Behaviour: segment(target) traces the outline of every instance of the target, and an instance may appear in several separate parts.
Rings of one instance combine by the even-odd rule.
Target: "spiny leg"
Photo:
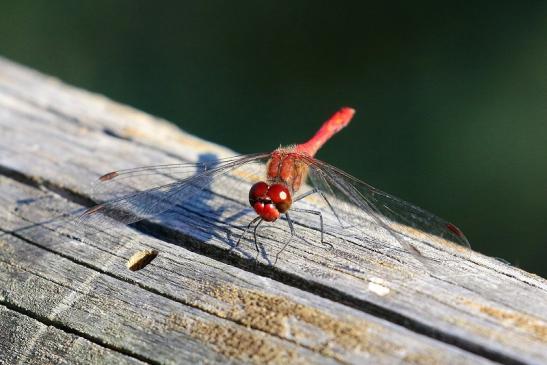
[[[293,202],[295,202],[304,198],[308,196],[312,195],[316,193],[319,193],[319,190],[316,188],[313,189],[294,198]]]
[[[322,213],[319,211],[297,208],[292,208],[293,211],[307,213],[317,215],[319,216],[320,224],[321,239],[321,243],[326,245],[330,247],[331,250],[335,247],[333,245],[329,243],[324,241],[324,226]]]
[[[320,190],[316,188],[315,188],[311,190],[298,196],[294,199],[294,203],[295,202],[302,199],[306,197],[317,193],[318,194],[323,198],[329,207],[332,212],[335,216],[342,227],[344,226],[342,222],[334,208],[331,204],[326,195]]]
[[[296,197],[294,201],[297,201],[316,193],[320,194],[327,204],[332,212],[335,216],[343,229],[349,227],[345,225],[338,215],[336,211],[331,204],[324,192],[316,188],[311,190],[297,197]],[[413,246],[407,243],[401,243],[401,245],[405,247],[405,246],[410,245],[411,249],[408,248],[404,251],[406,252],[410,251],[411,254],[416,255],[423,257],[423,255]],[[374,218],[380,226],[383,226],[383,222],[382,222],[376,218]],[[332,249],[334,248],[331,243],[323,242],[323,239],[322,242],[328,245]],[[389,228],[383,227],[387,230],[393,235]],[[396,237],[394,236],[397,241],[401,241]],[[316,214],[320,212],[309,212]],[[297,209],[292,208],[293,211]]]
[[[255,263],[258,262],[258,257],[260,253],[260,250],[258,245],[257,236],[257,229],[259,226],[263,221],[263,219],[262,219],[259,217],[256,218],[260,218],[260,219],[256,225],[255,226],[253,231],[254,243],[257,253],[255,257]]]
[[[258,220],[262,218],[259,216],[255,218],[247,225],[247,226],[244,231],[235,244],[230,251],[236,249],[239,245],[241,240],[246,234],[252,225],[253,224]],[[255,240],[256,242],[256,238],[255,236]],[[256,233],[256,228],[255,231]]]
[[[275,257],[274,266],[275,266],[278,260],[280,254],[283,252],[290,242],[295,234],[294,227],[291,219],[287,211],[285,214],[290,230],[291,234],[289,238],[285,243],[281,250],[277,252]]]

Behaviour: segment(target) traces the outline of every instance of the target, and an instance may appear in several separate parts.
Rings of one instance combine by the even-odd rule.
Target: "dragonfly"
[[[227,201],[240,204],[247,201],[255,216],[246,226],[233,248],[237,248],[243,238],[252,230],[254,244],[258,258],[259,247],[257,233],[259,226],[265,222],[286,221],[290,233],[289,238],[275,256],[275,265],[280,255],[296,235],[296,230],[293,214],[306,215],[315,219],[320,242],[332,248],[325,236],[352,232],[351,237],[371,239],[370,234],[364,232],[363,226],[374,226],[398,242],[401,250],[410,254],[419,260],[423,260],[424,256],[412,242],[412,237],[440,238],[470,248],[468,240],[457,226],[417,206],[382,191],[332,165],[315,158],[317,151],[334,135],[347,126],[353,118],[356,110],[344,106],[331,116],[307,142],[278,148],[270,152],[242,155],[211,161],[157,165],[118,170],[102,175],[97,182],[98,190],[107,197],[105,201],[84,211],[78,218],[89,225],[98,226],[105,224],[130,224],[146,219],[150,219],[177,206],[193,206],[205,192],[220,191]],[[249,181],[253,182],[249,189]]]

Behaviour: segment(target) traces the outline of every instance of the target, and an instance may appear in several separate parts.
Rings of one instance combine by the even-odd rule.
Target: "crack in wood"
[[[112,278],[118,280],[134,285],[149,292],[159,296],[198,310],[230,321],[236,324],[255,329],[256,330],[275,337],[281,340],[290,342],[294,344],[315,352],[319,353],[316,349],[301,343],[299,343],[258,327],[250,325],[240,320],[235,320],[231,318],[223,316],[219,316],[217,312],[209,310],[200,305],[198,305],[189,301],[182,300],[174,296],[164,292],[159,291],[152,287],[127,278],[122,276],[116,275],[97,266],[89,264],[80,260],[76,260],[71,256],[62,254],[38,243],[28,239],[14,232],[4,232],[34,246],[61,257],[70,261],[76,264],[92,270],[96,272]],[[50,279],[34,272],[31,273],[45,280],[67,288],[74,291],[74,289],[63,284]],[[321,353],[328,357],[332,357],[329,354]],[[85,338],[93,342],[90,338],[84,337]],[[79,293],[83,295],[87,293],[81,292]],[[23,268],[24,272],[29,270]],[[102,346],[102,342],[97,344]],[[137,359],[142,360],[140,358],[134,357]],[[332,358],[336,360],[336,356]]]
[[[83,338],[94,344],[110,350],[127,356],[151,365],[161,365],[161,363],[154,360],[133,352],[126,349],[103,341],[101,338],[90,335],[67,326],[60,321],[52,320],[44,316],[39,315],[15,304],[0,298],[0,304],[13,311],[33,319],[47,326],[51,326],[63,332]]]

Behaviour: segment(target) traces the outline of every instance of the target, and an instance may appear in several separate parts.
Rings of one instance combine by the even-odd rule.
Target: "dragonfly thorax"
[[[292,203],[291,193],[286,185],[279,183],[275,183],[270,185],[265,182],[261,181],[252,186],[249,192],[249,202],[257,214],[263,219],[270,222],[277,220],[281,214],[286,212],[290,207]]]
[[[267,165],[267,180],[270,184],[281,183],[285,185],[290,189],[291,193],[297,192],[306,179],[308,171],[308,166],[311,156],[304,152],[297,151],[295,146],[291,146],[287,147],[280,147],[272,153]]]

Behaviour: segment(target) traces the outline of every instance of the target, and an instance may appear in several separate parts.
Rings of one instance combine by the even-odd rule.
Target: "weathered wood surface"
[[[197,160],[204,155],[231,156],[233,152],[186,134],[170,124],[103,98],[68,86],[0,58],[0,232],[0,340],[0,363],[53,363],[63,355],[66,362],[97,363],[297,363],[528,364],[547,364],[547,285],[546,280],[475,252],[439,242],[417,243],[420,250],[445,262],[434,272],[397,250],[387,255],[377,250],[356,250],[352,244],[341,242],[332,251],[310,246],[310,242],[295,240],[273,268],[262,259],[256,264],[251,241],[242,242],[242,250],[229,252],[234,240],[227,233],[240,234],[250,215],[240,215],[228,224],[222,222],[221,215],[243,210],[245,202],[233,202],[220,195],[174,211],[176,219],[156,221],[156,226],[118,227],[84,240],[85,232],[43,222],[91,203],[94,196],[89,183],[109,170],[155,164]],[[142,271],[132,272],[125,267],[127,259],[140,249],[156,249],[159,256]],[[283,245],[275,237],[287,235],[287,227],[281,226],[272,234],[260,234],[266,252],[276,252]],[[152,229],[160,232],[154,238],[139,231]]]
[[[2,328],[0,332],[0,351],[2,363],[11,364],[43,363],[49,364],[146,364],[117,351],[105,348],[86,339],[49,325],[13,310],[0,305],[0,321]]]

